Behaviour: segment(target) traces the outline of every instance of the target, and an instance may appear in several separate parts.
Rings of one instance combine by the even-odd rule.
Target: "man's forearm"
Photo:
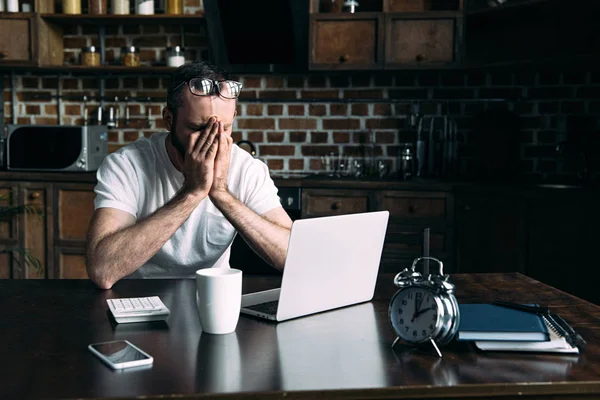
[[[279,225],[264,218],[257,214],[228,192],[216,197],[211,197],[211,200],[249,244],[251,248],[273,267],[282,270],[284,266],[289,238],[290,233],[290,229]]]
[[[202,199],[181,191],[169,202],[148,217],[126,228],[104,237],[89,249],[88,258],[90,277],[98,286],[107,289],[120,279],[132,273],[138,269],[157,253],[160,249],[188,218]]]

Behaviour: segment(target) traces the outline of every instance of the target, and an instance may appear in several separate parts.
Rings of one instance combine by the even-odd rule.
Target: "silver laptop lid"
[[[389,217],[389,211],[372,212],[296,220],[292,227],[288,250],[282,282],[277,317],[279,321],[371,300],[373,296]]]

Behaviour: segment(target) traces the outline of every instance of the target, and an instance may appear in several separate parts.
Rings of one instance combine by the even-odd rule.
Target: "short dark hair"
[[[185,85],[181,83],[186,82],[193,78],[207,78],[218,81],[230,79],[229,72],[224,68],[218,65],[205,61],[198,61],[189,64],[185,64],[177,68],[171,75],[167,92],[167,107],[175,117],[177,114],[177,110],[181,107],[182,103],[181,95]]]

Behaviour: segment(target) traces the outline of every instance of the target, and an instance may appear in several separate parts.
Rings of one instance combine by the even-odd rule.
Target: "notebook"
[[[529,352],[539,352],[562,353],[579,354],[579,350],[578,347],[570,345],[567,340],[552,324],[549,320],[544,317],[542,317],[547,327],[551,340],[534,342],[530,341],[475,341],[475,346],[481,350],[488,351],[506,351]]]
[[[295,220],[292,226],[281,284],[281,288],[243,295],[241,312],[247,314],[276,321],[281,321],[368,301],[373,298],[389,216],[389,211],[371,212]]]
[[[537,314],[509,308],[491,304],[476,303],[478,304],[459,304],[460,316],[460,321],[456,340],[487,341],[549,341],[550,337],[548,328],[542,317]]]

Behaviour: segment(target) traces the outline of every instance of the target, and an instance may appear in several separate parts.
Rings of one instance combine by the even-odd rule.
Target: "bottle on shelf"
[[[122,47],[121,52],[120,58],[121,60],[121,64],[128,67],[139,67],[140,63],[139,48],[132,46],[125,46],[127,47]]]
[[[82,10],[81,5],[81,0],[62,0],[62,4],[63,14],[81,14]]]
[[[25,13],[33,12],[33,7],[31,1],[32,0],[23,0],[21,6],[21,11]]]
[[[107,0],[88,0],[88,13],[97,15],[106,14],[107,12]]]
[[[154,0],[135,0],[135,10],[136,14],[143,15],[153,15],[154,13]]]
[[[130,1],[128,0],[112,0],[111,4],[111,8],[112,14],[119,15],[125,15],[130,14]]]
[[[100,58],[101,60],[100,54],[97,50],[95,46],[91,46],[82,48],[81,59],[81,65],[86,66],[100,66]]]
[[[166,14],[182,14],[183,12],[183,7],[182,0],[166,0]]]
[[[6,11],[9,12],[19,12],[19,1],[17,0],[6,0]]]
[[[172,47],[167,47],[166,52],[166,56],[167,66],[172,67],[178,67],[185,64],[185,60],[184,49],[180,46],[174,46]]]

